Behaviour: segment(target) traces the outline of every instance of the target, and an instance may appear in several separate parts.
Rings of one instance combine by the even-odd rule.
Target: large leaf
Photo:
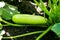
[[[19,14],[21,12],[18,12],[17,8],[11,5],[7,4],[6,3],[5,7],[2,8],[2,18],[6,20],[11,20],[11,17],[16,14]]]
[[[53,25],[51,29],[52,31],[56,33],[56,36],[57,34],[59,38],[60,36],[60,23],[57,23]]]

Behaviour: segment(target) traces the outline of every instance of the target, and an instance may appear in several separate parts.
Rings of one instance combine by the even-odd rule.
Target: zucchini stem
[[[41,34],[36,38],[36,40],[40,40],[45,34],[49,32],[52,26],[49,27]]]
[[[14,38],[22,37],[35,34],[44,32],[42,31],[34,31],[36,32],[32,32],[24,34],[23,34],[16,36],[4,37],[3,38],[3,39],[7,39]]]

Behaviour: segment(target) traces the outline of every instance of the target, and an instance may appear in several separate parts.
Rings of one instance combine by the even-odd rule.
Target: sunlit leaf
[[[56,33],[56,36],[57,34],[59,38],[60,36],[60,23],[57,23],[53,25],[51,29],[52,31]]]
[[[6,20],[11,20],[11,17],[16,14],[19,14],[21,12],[18,12],[17,8],[11,5],[6,4],[6,5],[2,10],[2,18]]]

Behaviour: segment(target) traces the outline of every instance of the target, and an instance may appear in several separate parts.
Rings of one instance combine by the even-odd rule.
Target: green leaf
[[[55,32],[58,37],[60,37],[60,23],[57,23],[53,25],[51,29],[54,33]]]
[[[6,20],[11,20],[11,17],[16,14],[19,14],[21,12],[18,12],[17,8],[11,5],[7,4],[6,4],[4,8],[2,8],[2,18]]]

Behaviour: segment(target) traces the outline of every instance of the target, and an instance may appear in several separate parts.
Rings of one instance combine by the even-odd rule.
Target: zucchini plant
[[[44,32],[37,37],[36,40],[40,40],[49,30],[53,31],[54,32],[54,34],[55,32],[59,39],[60,35],[60,30],[59,32],[60,28],[59,29],[60,25],[60,11],[59,13],[60,9],[60,0],[48,0],[48,5],[50,9],[49,12],[43,3],[43,2],[44,1],[40,0],[40,4],[39,2],[36,1],[38,0],[34,0],[34,1],[44,12],[45,13],[49,16],[48,18],[49,22],[48,23],[50,24],[48,28],[46,28],[48,29],[44,31],[46,32]]]
[[[4,4],[5,6],[4,7],[0,7],[0,22],[2,24],[2,26],[0,26],[1,29],[4,26],[4,24],[2,24],[1,22],[5,23],[6,26],[10,26],[10,25],[16,27],[24,26],[24,25],[41,25],[41,24],[44,25],[44,24],[47,25],[47,29],[43,31],[30,32],[30,33],[22,34],[17,36],[11,36],[11,37],[3,37],[4,39],[17,38],[17,37],[23,37],[23,36],[32,35],[32,34],[42,33],[37,37],[36,40],[40,40],[45,34],[48,33],[50,30],[53,31],[54,33],[56,33],[57,36],[60,37],[60,32],[59,29],[60,29],[60,0],[55,0],[53,1],[53,0],[48,0],[48,6],[49,6],[50,10],[48,10],[44,4],[44,2],[42,0],[39,0],[40,2],[37,2],[37,0],[34,0],[34,1],[37,4],[37,6],[39,6],[44,11],[44,17],[41,16],[37,16],[37,15],[20,14],[20,12],[17,10],[17,7],[13,6],[6,3]],[[45,17],[45,14],[47,14],[48,15],[48,18]],[[12,20],[12,23],[7,20]],[[13,22],[15,22],[13,23]],[[50,26],[48,27],[48,26]],[[2,29],[1,30],[2,30]]]

